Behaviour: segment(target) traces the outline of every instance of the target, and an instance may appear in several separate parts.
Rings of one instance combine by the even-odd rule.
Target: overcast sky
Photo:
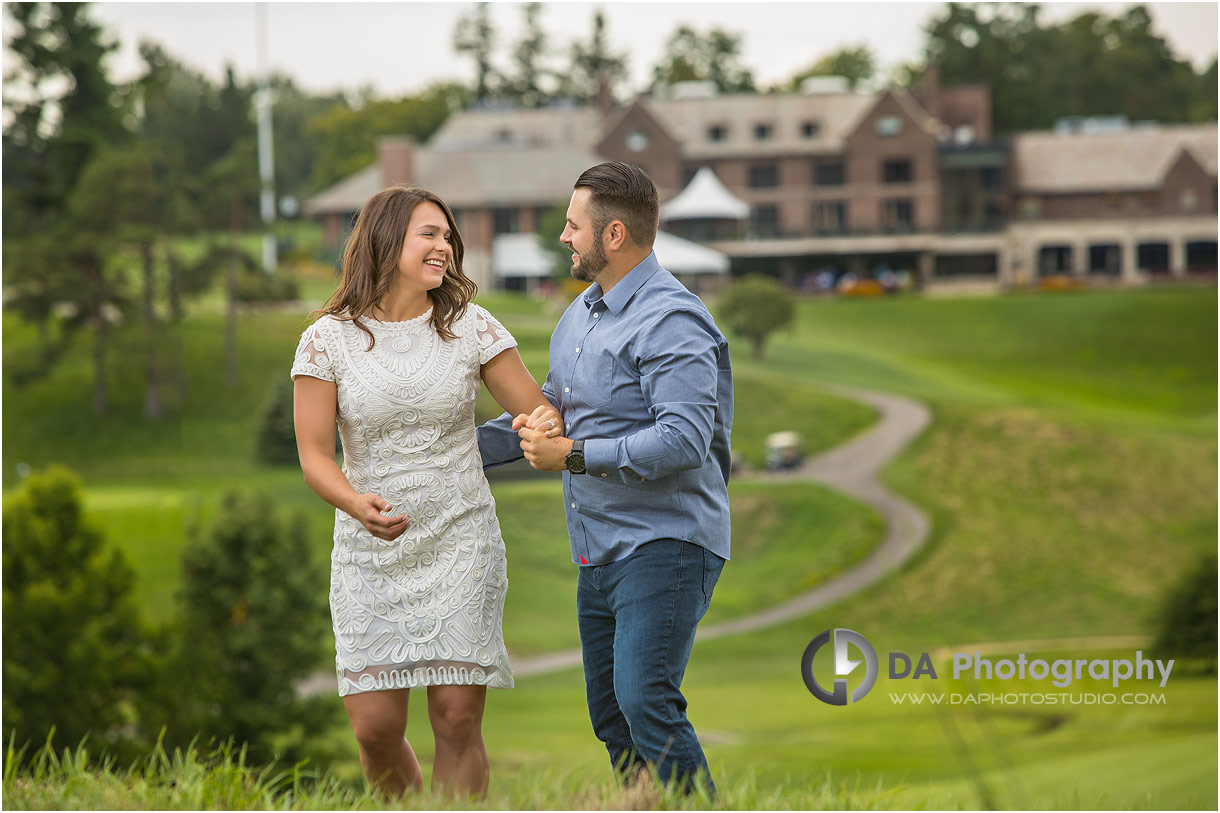
[[[744,61],[761,87],[784,80],[820,56],[841,47],[866,43],[877,57],[883,76],[900,63],[920,58],[923,24],[943,8],[943,3],[779,3],[703,2],[688,3],[546,2],[541,17],[557,66],[565,64],[569,44],[589,37],[593,10],[604,8],[613,49],[628,53],[633,89],[643,88],[668,36],[682,23],[703,31],[716,27],[743,35]],[[475,73],[470,59],[453,53],[451,42],[456,21],[473,3],[405,3],[272,2],[266,5],[268,56],[271,67],[294,76],[302,87],[315,91],[373,86],[380,96],[397,96],[416,91],[437,79],[471,80]],[[157,40],[179,59],[218,79],[226,62],[233,63],[241,76],[253,76],[257,68],[256,3],[93,3],[93,16],[120,40],[121,50],[110,62],[116,79],[129,79],[140,70],[135,46],[144,38]],[[1155,26],[1177,53],[1202,68],[1217,51],[1217,3],[1151,3]],[[509,66],[508,50],[521,29],[522,3],[492,3],[491,18],[498,33],[497,62]],[[1114,15],[1133,3],[1055,3],[1044,5],[1043,19],[1059,21],[1090,7]]]

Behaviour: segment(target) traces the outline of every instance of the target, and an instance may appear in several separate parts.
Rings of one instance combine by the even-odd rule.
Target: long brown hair
[[[465,275],[462,267],[464,247],[457,225],[449,208],[441,199],[429,191],[412,187],[394,186],[377,193],[367,200],[361,208],[344,250],[342,279],[339,287],[317,314],[333,316],[342,321],[352,321],[370,337],[369,351],[375,341],[372,332],[358,320],[369,313],[388,294],[402,251],[408,225],[414,210],[420,203],[430,202],[442,209],[450,230],[453,255],[440,286],[427,292],[433,308],[430,322],[440,336],[448,341],[457,338],[450,329],[454,321],[461,316],[477,292],[477,285]]]

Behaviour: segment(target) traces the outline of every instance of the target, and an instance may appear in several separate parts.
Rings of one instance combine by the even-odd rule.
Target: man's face
[[[571,273],[574,278],[583,282],[593,282],[604,269],[608,262],[602,242],[602,235],[595,232],[587,207],[593,192],[586,188],[579,188],[574,191],[567,211],[565,227],[559,240],[573,252]]]

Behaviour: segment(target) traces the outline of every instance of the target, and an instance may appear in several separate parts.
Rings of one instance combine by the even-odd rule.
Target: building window
[[[727,127],[722,124],[708,126],[707,132],[708,140],[714,142],[724,142],[727,138]]]
[[[507,233],[517,233],[520,231],[519,220],[519,211],[515,208],[497,208],[493,210],[493,233],[497,235]]]
[[[801,126],[801,134],[804,139],[812,139],[817,138],[820,134],[820,121],[804,121]]]
[[[748,182],[749,188],[773,188],[778,186],[778,175],[777,166],[771,162],[767,164],[756,164],[751,166],[749,170]]]
[[[754,138],[759,141],[769,140],[772,136],[772,125],[767,123],[759,123],[754,126]]]
[[[1003,183],[1003,174],[1000,167],[984,167],[980,169],[980,182],[984,187],[993,189],[1001,187]]]
[[[1121,274],[1121,246],[1112,244],[1102,244],[1100,245],[1092,245],[1088,247],[1089,263],[1088,269],[1089,273],[1098,273],[1116,275]]]
[[[846,182],[845,175],[845,164],[841,161],[834,161],[830,162],[814,162],[814,185],[819,186],[841,186]]]
[[[1159,207],[1160,203],[1160,192],[1155,190],[1144,191],[1140,196],[1141,202],[1146,209],[1155,209]]]
[[[629,151],[640,152],[647,148],[649,141],[648,136],[644,133],[640,131],[633,131],[628,134],[626,138],[626,145]]]
[[[902,120],[897,116],[883,116],[876,121],[876,131],[877,135],[885,137],[891,137],[899,135],[902,131],[903,127]]]
[[[883,161],[882,168],[882,177],[884,183],[909,183],[912,179],[912,172],[911,161],[908,159],[890,159]]]
[[[752,217],[752,223],[755,234],[761,238],[775,237],[779,235],[779,216],[778,207],[770,205],[755,206]]]
[[[884,230],[888,232],[895,232],[910,231],[914,228],[913,207],[912,201],[908,199],[894,199],[882,201],[882,225]]]
[[[819,234],[840,234],[846,232],[847,223],[846,218],[846,205],[843,201],[815,202],[813,212],[813,230]]]

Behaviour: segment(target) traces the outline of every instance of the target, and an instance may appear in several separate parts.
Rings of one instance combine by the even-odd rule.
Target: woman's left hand
[[[555,438],[563,435],[563,424],[561,415],[555,407],[549,404],[539,405],[530,415],[517,415],[512,424],[513,431],[519,430],[523,426],[535,431],[541,431],[545,429],[544,435],[548,438]]]

